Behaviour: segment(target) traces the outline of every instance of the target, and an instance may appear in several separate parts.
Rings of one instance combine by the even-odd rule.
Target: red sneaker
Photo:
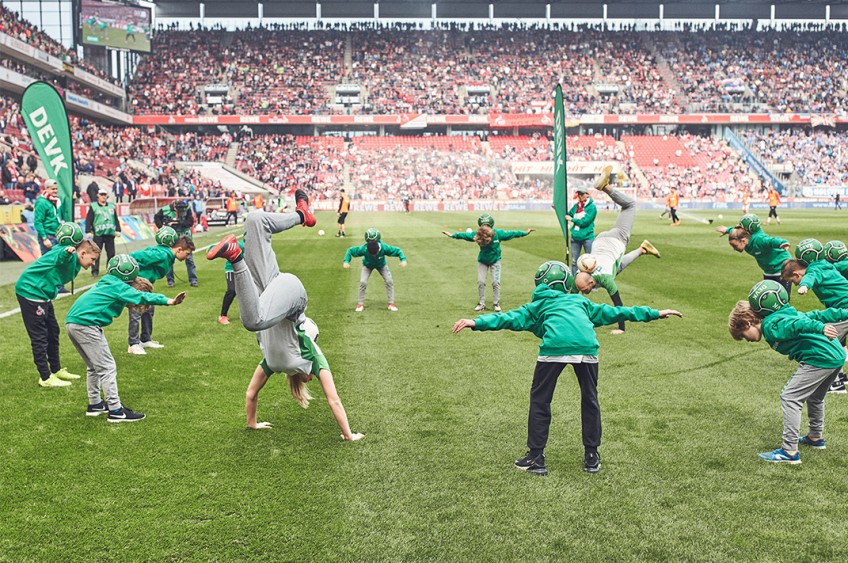
[[[231,234],[226,236],[218,243],[209,249],[206,255],[208,260],[212,260],[216,258],[224,258],[231,262],[235,262],[241,255],[241,250],[238,244],[237,238]]]
[[[299,189],[295,191],[296,210],[302,214],[303,219],[302,226],[307,227],[313,227],[316,223],[316,219],[309,209],[309,198],[304,190]]]
[[[218,322],[222,325],[228,325],[231,323],[230,322],[227,316],[222,316],[224,315],[220,316],[219,317]]]

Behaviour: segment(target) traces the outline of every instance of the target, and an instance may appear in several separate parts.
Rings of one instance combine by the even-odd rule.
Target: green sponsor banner
[[[553,195],[554,209],[566,242],[566,258],[570,261],[570,235],[568,225],[565,219],[565,215],[568,209],[568,196],[566,156],[566,137],[565,118],[561,85],[557,85],[555,92],[554,115],[554,170]]]
[[[73,157],[69,123],[63,100],[58,92],[49,84],[42,82],[35,82],[25,89],[21,104],[21,113],[27,127],[30,138],[46,169],[48,177],[58,183],[58,216],[66,222],[73,220]]]

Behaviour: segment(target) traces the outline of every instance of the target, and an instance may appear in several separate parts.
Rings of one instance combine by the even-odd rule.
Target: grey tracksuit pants
[[[638,248],[628,253],[624,253],[629,242],[636,212],[636,200],[621,191],[613,189],[609,196],[621,209],[612,228],[599,234],[593,244],[593,255],[608,255],[614,261],[621,257],[616,275],[622,271],[643,254]]]
[[[86,379],[89,405],[94,405],[101,402],[101,389],[110,410],[118,410],[122,406],[118,394],[116,365],[101,327],[95,326],[86,326],[69,323],[66,327],[69,338],[86,364],[87,368],[87,375]]]
[[[256,211],[249,213],[245,221],[244,259],[233,264],[236,291],[240,301],[240,317],[245,329],[257,333],[257,338],[268,365],[274,372],[295,373],[309,373],[312,362],[302,358],[296,326],[305,320],[305,312],[308,300],[305,288],[297,277],[289,273],[281,273],[271,243],[272,235],[301,224],[301,217],[296,213],[279,214]]]
[[[819,368],[802,362],[796,371],[784,387],[780,396],[784,422],[782,446],[786,451],[794,451],[798,449],[803,405],[806,401],[809,421],[809,434],[812,439],[821,439],[824,428],[824,401],[829,387],[843,368]],[[834,324],[838,330],[840,341],[848,332],[848,321]]]
[[[499,304],[500,299],[501,260],[489,265],[478,262],[478,303],[485,305],[485,292],[488,273],[491,272],[492,279],[493,301],[494,304]]]
[[[128,324],[128,342],[130,346],[150,341],[152,338],[154,308],[152,305],[146,313],[140,313],[132,309],[128,310],[129,323]],[[142,327],[139,335],[139,325]]]
[[[375,270],[384,278],[387,293],[388,303],[393,305],[394,301],[394,286],[392,276],[388,266],[384,266]],[[362,266],[359,288],[358,303],[364,303],[368,280],[369,280],[371,274],[375,269],[370,268],[366,266]]]

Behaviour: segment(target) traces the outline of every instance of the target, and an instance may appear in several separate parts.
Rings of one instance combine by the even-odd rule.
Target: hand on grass
[[[350,268],[350,263],[346,262],[344,262],[343,265],[343,267],[347,269]]]
[[[399,263],[399,266],[402,267],[402,268],[407,266],[407,262],[405,261],[403,261]]]
[[[472,328],[476,326],[476,321],[469,319],[461,319],[455,323],[452,329],[453,333],[459,333],[462,329],[467,328]]]
[[[443,234],[446,236],[450,237],[452,236],[451,233],[450,233],[446,231],[442,231],[442,235]]]
[[[823,330],[823,334],[828,338],[832,340],[838,338],[839,335],[837,329],[833,325],[827,324]]]
[[[716,229],[715,230],[720,233],[721,236],[724,236],[726,233],[727,227],[725,226],[718,226],[714,228]]]
[[[660,319],[665,319],[669,317],[670,316],[676,316],[682,318],[683,314],[678,311],[669,309],[665,310],[661,310],[659,313]]]
[[[272,429],[273,427],[271,423],[269,422],[259,422],[252,426],[247,427],[254,430],[268,429]]]
[[[615,329],[611,330],[610,334],[616,335],[620,335],[625,333],[625,331],[620,329]]]
[[[526,231],[528,235],[536,230],[532,228],[529,229],[526,230],[528,231]]]
[[[797,292],[799,295],[803,295],[807,293],[809,288],[806,286],[800,286]]]
[[[351,437],[345,437],[343,433],[339,436],[345,441],[357,441],[362,439],[366,436],[365,435],[361,433],[353,433],[349,436]]]
[[[180,292],[177,296],[173,298],[168,300],[168,304],[169,306],[178,305],[183,302],[186,296],[186,292]]]

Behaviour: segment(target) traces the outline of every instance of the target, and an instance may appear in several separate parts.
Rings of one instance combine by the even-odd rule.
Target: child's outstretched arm
[[[471,319],[459,319],[453,326],[452,330],[454,334],[459,333],[462,329],[467,328],[471,328],[473,329],[476,325],[475,321]]]
[[[798,294],[801,295],[806,294],[809,290],[814,288],[821,280],[817,272],[808,268],[807,268],[806,272],[799,283]]]
[[[497,229],[496,232],[498,236],[501,241],[507,241],[516,238],[520,238],[526,236],[535,231],[535,229],[530,228],[525,231],[523,230],[517,230],[509,231]]]
[[[442,231],[442,234],[454,239],[463,240],[474,242],[475,232],[462,232],[450,233],[447,231]]]
[[[358,433],[353,433],[350,428],[346,412],[336,390],[331,372],[326,369],[320,369],[318,379],[336,421],[342,432],[341,437],[346,441],[356,441],[364,438],[364,434]]]
[[[344,258],[343,265],[344,268],[349,268],[352,257],[361,257],[365,255],[365,245],[361,246],[354,246],[349,248],[346,253]]]
[[[611,324],[622,321],[641,322],[648,322],[659,319],[664,319],[672,316],[683,317],[682,313],[673,309],[657,310],[647,307],[636,306],[632,307],[614,307],[604,304],[599,304],[593,303],[587,300],[586,303],[588,310],[589,317],[595,326],[602,326]]]
[[[383,244],[382,247],[385,254],[389,256],[397,257],[400,261],[400,266],[404,268],[407,264],[407,259],[403,252],[399,247]]]

